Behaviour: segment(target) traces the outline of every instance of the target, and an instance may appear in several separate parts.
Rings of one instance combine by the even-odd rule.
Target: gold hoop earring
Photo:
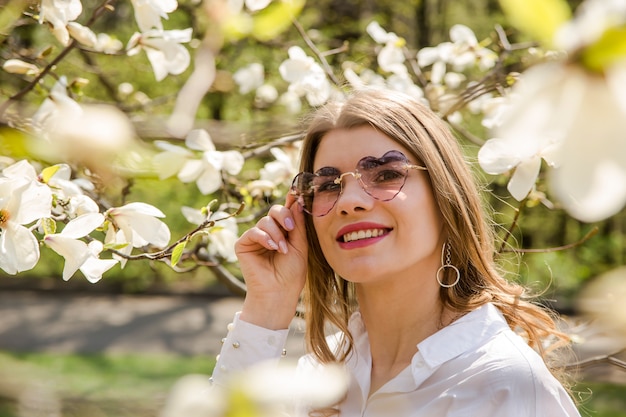
[[[437,270],[436,274],[436,278],[439,285],[444,288],[449,288],[453,287],[459,283],[460,279],[460,273],[459,269],[455,266],[451,264],[451,252],[449,240],[443,243],[442,249],[441,260],[442,266]],[[446,268],[450,268],[454,270],[456,274],[456,278],[454,282],[450,284],[444,284],[441,279],[440,275]],[[444,252],[445,254],[445,263],[444,260]]]

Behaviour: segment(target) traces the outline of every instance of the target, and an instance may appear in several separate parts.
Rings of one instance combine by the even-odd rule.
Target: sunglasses
[[[379,158],[368,156],[361,159],[353,172],[340,173],[335,167],[323,167],[315,173],[303,172],[297,174],[292,183],[290,193],[295,196],[298,203],[308,214],[318,217],[327,215],[335,205],[342,193],[343,179],[346,175],[353,176],[365,192],[376,200],[383,201],[389,201],[396,197],[405,184],[409,169],[428,170],[424,167],[412,164],[402,152],[392,149]]]

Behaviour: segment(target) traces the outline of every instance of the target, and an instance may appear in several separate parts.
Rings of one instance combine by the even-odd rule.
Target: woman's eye
[[[316,193],[333,192],[340,191],[341,187],[341,183],[335,183],[334,178],[333,179],[329,179],[319,182],[316,186]]]
[[[374,177],[374,183],[380,183],[391,182],[400,180],[404,177],[404,173],[400,171],[389,169],[378,172]]]

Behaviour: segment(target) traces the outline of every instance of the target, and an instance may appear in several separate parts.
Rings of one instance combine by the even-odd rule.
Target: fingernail
[[[279,249],[279,247],[276,243],[276,242],[271,239],[268,240],[268,245],[269,245],[271,249],[275,250]]]
[[[285,221],[285,225],[288,230],[293,230],[294,228],[294,223],[292,219],[290,218],[286,218]]]
[[[280,248],[280,252],[283,252],[281,253],[286,254],[288,250],[287,245],[285,242],[286,241],[280,241],[279,244]]]

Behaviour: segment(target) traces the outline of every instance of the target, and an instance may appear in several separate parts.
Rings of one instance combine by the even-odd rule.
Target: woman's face
[[[349,281],[359,283],[374,282],[402,276],[413,281],[422,274],[428,275],[431,280],[441,263],[441,253],[443,222],[432,192],[427,171],[409,168],[405,184],[397,195],[390,201],[377,200],[364,191],[355,177],[351,175],[344,175],[342,181],[343,189],[334,206],[324,217],[312,217],[322,251],[329,264],[340,276]],[[391,150],[398,150],[406,156],[411,164],[419,164],[406,148],[368,125],[355,128],[331,130],[322,139],[314,160],[314,172],[326,167],[333,167],[340,173],[353,172],[361,159],[368,156],[379,158]]]

